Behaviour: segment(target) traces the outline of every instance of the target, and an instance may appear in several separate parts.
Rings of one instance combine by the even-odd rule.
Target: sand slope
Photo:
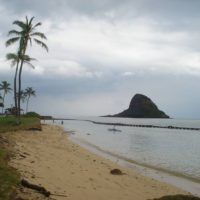
[[[174,187],[143,176],[134,171],[125,169],[108,160],[98,156],[69,141],[63,130],[59,126],[43,125],[43,131],[27,131],[13,132],[10,136],[10,140],[14,141],[14,146],[16,154],[9,164],[18,169],[22,176],[30,182],[36,184],[40,184],[53,193],[67,195],[64,197],[56,196],[52,195],[50,199],[54,199],[61,200],[65,199],[78,200],[130,200],[145,200],[166,195],[179,194],[187,194],[187,193]],[[31,199],[43,199],[43,197],[29,190],[23,190],[24,198]],[[111,175],[110,170],[114,168],[119,168],[127,175]]]

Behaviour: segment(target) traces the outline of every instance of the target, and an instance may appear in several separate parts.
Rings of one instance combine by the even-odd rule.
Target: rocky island
[[[105,117],[119,117],[136,118],[169,118],[169,116],[167,115],[162,111],[158,109],[158,108],[152,100],[146,96],[142,94],[136,94],[132,99],[130,103],[129,108],[117,114],[112,115],[108,115]]]

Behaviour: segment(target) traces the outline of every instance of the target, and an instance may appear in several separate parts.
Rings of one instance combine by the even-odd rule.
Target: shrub
[[[40,118],[40,115],[38,113],[34,112],[28,112],[23,116],[28,117],[35,117]]]

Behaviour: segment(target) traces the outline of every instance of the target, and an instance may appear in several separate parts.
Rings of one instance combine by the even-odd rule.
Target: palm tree
[[[35,31],[35,30],[37,27],[42,25],[41,22],[34,24],[32,24],[34,17],[32,17],[29,21],[28,17],[26,17],[25,22],[17,20],[12,23],[20,28],[20,31],[16,30],[12,30],[7,34],[11,35],[15,35],[16,36],[11,38],[6,42],[6,46],[8,46],[16,42],[19,42],[19,46],[18,53],[19,56],[22,56],[22,59],[20,61],[20,68],[19,65],[19,60],[17,63],[16,69],[16,73],[18,73],[18,69],[19,70],[18,79],[18,93],[20,93],[21,89],[21,78],[22,70],[24,62],[23,56],[26,54],[26,49],[27,51],[28,44],[32,45],[32,41],[36,42],[39,45],[48,51],[48,48],[46,44],[37,38],[43,39],[47,39],[45,35],[43,33]],[[20,94],[18,97],[18,106],[19,116],[20,114]]]
[[[11,61],[11,67],[17,66],[16,67],[14,81],[14,96],[15,104],[15,108],[18,108],[17,99],[17,77],[18,69],[19,61],[23,59],[25,64],[29,65],[30,67],[35,68],[30,62],[37,59],[31,58],[27,55],[25,55],[23,56],[19,54],[9,53],[6,55],[6,59],[9,61]]]
[[[6,94],[10,92],[12,89],[10,87],[10,83],[9,83],[6,81],[2,81],[2,83],[0,85],[0,90],[3,90],[3,94],[2,101],[3,105],[2,110],[2,112],[3,114],[4,104]]]
[[[28,87],[25,89],[26,103],[26,114],[28,112],[28,108],[29,102],[31,96],[36,96],[35,91],[31,88],[33,87]]]

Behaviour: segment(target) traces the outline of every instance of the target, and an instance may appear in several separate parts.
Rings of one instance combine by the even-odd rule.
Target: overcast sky
[[[5,48],[8,30],[15,28],[12,24],[15,19],[24,20],[25,16],[31,17],[35,16],[34,23],[41,21],[43,25],[37,30],[45,33],[48,39],[46,42],[49,48],[49,54],[35,44],[27,50],[29,55],[37,59],[34,70],[24,65],[23,74],[23,88],[31,86],[36,90],[37,97],[31,99],[30,108],[42,114],[67,115],[90,115],[94,116],[117,113],[127,108],[134,94],[139,93],[149,96],[157,104],[160,109],[173,118],[200,118],[200,11],[200,0],[90,0],[0,0],[0,81],[6,80],[13,83],[14,69],[10,67],[10,63],[5,60],[6,53],[16,51],[16,46]],[[13,104],[10,94],[8,105]]]

